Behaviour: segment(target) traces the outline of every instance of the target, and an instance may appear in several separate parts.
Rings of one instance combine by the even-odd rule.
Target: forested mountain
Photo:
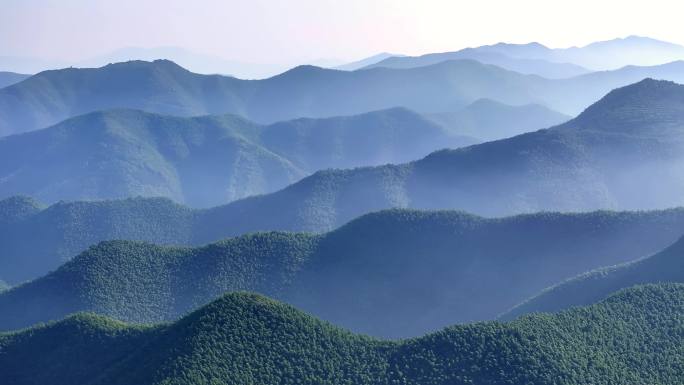
[[[428,115],[428,117],[456,134],[469,136],[485,141],[497,140],[557,125],[570,120],[572,117],[556,112],[538,104],[520,105],[508,105],[489,99],[480,99],[465,107],[455,111]]]
[[[583,274],[551,287],[534,297],[514,308],[501,317],[505,319],[511,319],[525,313],[542,311],[546,312],[563,310],[575,306],[583,306],[595,303],[613,293],[621,289],[640,284],[668,282],[684,282],[684,239],[680,239],[676,243],[664,250],[650,257],[631,262],[610,267],[602,268]]]
[[[29,133],[0,138],[0,198],[19,194],[32,196],[44,202],[67,200],[123,198],[133,196],[163,196],[194,206],[213,206],[248,196],[276,191],[320,169],[404,162],[419,158],[437,149],[472,144],[474,139],[449,134],[441,127],[407,110],[397,108],[354,116],[322,119],[301,119],[264,126],[230,115],[184,118],[159,115],[133,110],[116,110],[92,113],[71,119],[49,128]]]
[[[0,330],[24,327],[79,311],[90,311],[124,320],[142,322],[172,320],[228,291],[246,290],[259,292],[297,305],[315,315],[352,330],[380,336],[402,337],[418,335],[457,322],[491,319],[552,284],[597,267],[633,260],[660,250],[684,233],[684,210],[633,213],[537,214],[498,219],[486,219],[457,212],[425,212],[393,210],[364,216],[330,233],[319,235],[274,232],[246,235],[197,248],[159,246],[131,241],[105,242],[90,248],[51,273],[0,295]],[[56,207],[42,218],[40,213],[25,229],[34,231],[25,234],[9,231],[5,241],[13,252],[2,259],[3,272],[13,278],[52,268],[58,263],[53,252],[94,243],[95,239],[161,239],[163,243],[197,243],[220,234],[221,225],[202,212],[189,212],[160,201],[133,200],[129,201]],[[64,225],[73,232],[55,229],[38,223],[60,223],[65,217],[72,220]],[[30,237],[54,241],[20,242]]]
[[[74,116],[99,110],[130,108],[163,114],[186,116],[232,113],[263,124],[303,117],[314,118],[356,114],[395,107],[405,107],[420,113],[436,113],[458,109],[479,99],[487,98],[508,104],[541,104],[565,114],[574,115],[612,89],[650,77],[684,82],[684,61],[661,66],[611,71],[558,80],[550,80],[531,75],[525,75],[470,60],[449,61],[423,67],[404,69],[377,68],[352,72],[301,66],[269,79],[250,81],[223,76],[194,74],[169,61],[159,60],[152,62],[135,61],[113,64],[99,68],[80,69],[74,68],[41,72],[17,84],[0,89],[0,136],[44,128]]]
[[[684,367],[679,349],[683,341],[680,326],[684,300],[684,287],[680,285],[659,285],[633,288],[619,293],[594,306],[572,310],[556,315],[540,315],[525,317],[507,324],[493,322],[451,327],[424,337],[394,342],[385,342],[354,335],[317,320],[291,307],[256,295],[240,293],[227,295],[173,323],[149,327],[129,326],[103,317],[85,314],[17,333],[0,335],[0,374],[13,385],[44,383],[61,384],[236,384],[392,384],[440,385],[453,384],[634,384],[675,385],[681,383]]]
[[[2,88],[19,82],[29,77],[30,75],[21,74],[17,73],[10,72],[0,71],[0,88]]]

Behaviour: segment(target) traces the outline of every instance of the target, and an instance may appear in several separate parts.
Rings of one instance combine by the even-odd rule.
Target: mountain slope
[[[0,138],[0,198],[20,194],[33,196],[43,201],[122,198],[132,196],[162,196],[195,206],[212,206],[248,196],[273,192],[321,168],[339,168],[409,161],[441,148],[471,144],[475,140],[446,134],[442,128],[407,110],[394,109],[355,116],[323,119],[306,119],[263,126],[230,115],[189,118],[172,117],[131,110],[117,110],[92,113],[71,119],[49,128],[25,134]]]
[[[455,322],[490,319],[550,285],[594,268],[636,259],[662,248],[684,233],[684,210],[642,213],[537,214],[498,219],[486,219],[456,212],[424,212],[393,210],[362,217],[330,233],[319,235],[295,233],[262,233],[242,236],[197,248],[168,247],[130,241],[105,242],[88,249],[51,273],[0,295],[0,330],[26,327],[37,322],[58,319],[76,311],[90,311],[128,321],[151,322],[175,319],[195,307],[210,301],[225,291],[247,290],[254,291],[292,303],[315,315],[353,330],[379,336],[403,337],[421,334]],[[17,274],[18,267],[54,266],[55,261],[50,252],[80,243],[84,245],[93,237],[142,239],[162,236],[149,229],[147,234],[137,234],[131,229],[147,227],[142,218],[151,218],[154,206],[140,202],[129,202],[130,210],[139,209],[145,217],[125,219],[122,207],[108,215],[103,209],[71,211],[86,225],[98,211],[110,217],[123,217],[116,233],[98,230],[94,224],[73,227],[91,236],[86,240],[66,233],[64,240],[42,250],[31,245],[17,251],[17,258],[3,261],[8,273]],[[203,227],[217,229],[217,224],[197,215],[195,228],[166,219],[170,228],[189,238],[185,243],[195,243],[199,237],[212,236]],[[53,235],[34,231],[30,236],[48,239]],[[21,258],[25,255],[36,256],[46,254],[44,260]],[[10,240],[19,241],[20,234],[10,233]]]
[[[652,256],[628,263],[600,269],[583,274],[547,289],[538,295],[519,305],[503,315],[503,319],[511,319],[525,313],[542,311],[546,312],[563,310],[575,306],[585,306],[596,302],[619,290],[639,284],[667,282],[684,282],[684,239],[680,239],[675,244]]]
[[[10,85],[15,84],[29,77],[30,75],[21,74],[17,73],[11,72],[0,71],[0,88],[6,87]]]
[[[548,127],[554,126],[571,119],[569,116],[557,112],[540,105],[535,104],[519,106],[508,105],[488,99],[480,99],[457,111],[428,115],[429,118],[454,132],[487,141],[502,139]]]
[[[396,107],[405,107],[420,113],[433,113],[454,110],[484,97],[508,104],[540,104],[566,114],[574,115],[612,89],[649,77],[684,82],[683,62],[637,70],[624,69],[597,74],[589,80],[583,76],[559,80],[549,80],[536,76],[526,75],[470,60],[449,61],[423,67],[404,69],[376,68],[352,72],[301,66],[269,79],[250,81],[223,76],[194,74],[169,61],[158,60],[153,62],[137,61],[113,64],[101,68],[79,69],[71,68],[39,73],[17,84],[0,89],[0,135],[14,134],[43,128],[77,115],[106,109],[129,108],[163,114],[190,116],[213,114],[235,114],[260,123],[269,123],[303,117],[315,118],[355,114]]]
[[[635,288],[621,292],[596,305],[555,315],[526,317],[508,324],[486,323],[452,327],[425,337],[396,342],[381,342],[353,335],[312,318],[288,306],[252,294],[229,294],[194,312],[174,324],[143,328],[129,326],[93,315],[78,315],[63,321],[13,334],[0,335],[0,373],[14,385],[41,383],[62,384],[239,384],[422,384],[558,384],[609,383],[679,384],[682,379],[680,317],[684,295],[682,285],[662,285]]]

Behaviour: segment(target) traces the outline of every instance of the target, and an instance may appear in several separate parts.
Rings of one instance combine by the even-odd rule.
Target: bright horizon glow
[[[432,52],[452,51],[467,47],[501,42],[518,43],[539,42],[550,47],[582,46],[591,42],[635,35],[646,36],[675,43],[684,43],[684,30],[681,26],[682,5],[672,0],[651,0],[646,6],[643,1],[592,0],[560,1],[526,0],[516,1],[492,0],[470,1],[429,0],[415,1],[387,0],[225,0],[202,0],[194,1],[172,0],[3,0],[0,18],[0,56],[30,57],[67,61],[84,60],[126,47],[181,47],[195,52],[243,62],[288,65],[330,59],[340,62],[353,61],[382,52],[416,55]]]

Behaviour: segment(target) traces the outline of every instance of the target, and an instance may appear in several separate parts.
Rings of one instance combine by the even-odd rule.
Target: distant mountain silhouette
[[[264,126],[230,115],[184,118],[165,116],[133,110],[115,110],[93,113],[73,118],[49,128],[25,134],[0,138],[0,197],[22,194],[31,195],[47,203],[63,200],[122,198],[133,196],[163,196],[195,206],[213,206],[249,196],[276,191],[320,169],[352,167],[411,161],[437,149],[472,144],[476,140],[447,134],[441,127],[405,109],[392,109],[355,116],[320,119],[301,119]]]
[[[42,72],[14,85],[0,89],[0,135],[24,132],[46,127],[77,115],[100,110],[119,108],[130,108],[165,114],[184,116],[232,113],[263,124],[303,117],[314,118],[356,114],[395,107],[405,107],[421,113],[439,113],[464,107],[478,99],[486,98],[509,104],[540,104],[563,113],[573,115],[612,89],[650,77],[684,82],[684,61],[656,67],[635,67],[559,80],[550,80],[530,75],[525,75],[469,60],[449,61],[429,66],[407,69],[378,68],[348,72],[307,66],[298,67],[272,78],[258,81],[249,81],[223,76],[194,74],[171,62],[162,60],[150,63],[139,61],[114,64],[94,69],[68,69]]]
[[[480,99],[465,107],[455,111],[428,115],[429,118],[456,133],[477,138],[482,141],[497,140],[548,127],[557,125],[571,119],[571,117],[557,112],[540,105],[534,104],[519,106],[508,105],[488,99]]]
[[[30,75],[21,74],[17,73],[0,71],[0,88],[2,88],[10,85],[15,84],[29,77]]]
[[[385,68],[413,68],[436,64],[446,61],[453,60],[462,60],[466,59],[473,60],[486,64],[495,65],[502,68],[524,74],[532,74],[551,79],[567,78],[588,73],[591,71],[574,64],[553,62],[540,59],[533,59],[514,57],[510,57],[498,52],[492,52],[471,48],[459,50],[460,51],[440,53],[433,53],[415,57],[389,57],[383,60],[369,65],[363,68],[387,67]]]
[[[628,36],[628,37],[592,43],[582,47],[577,47],[554,49],[548,48],[538,43],[522,44],[509,44],[501,43],[489,46],[476,47],[477,51],[497,53],[520,59],[535,59],[563,63],[573,63],[594,70],[610,70],[630,65],[651,66],[684,60],[684,46],[639,36]]]
[[[375,55],[352,62],[341,65],[334,67],[334,69],[349,71],[357,70],[375,64],[384,60],[391,57],[402,57],[405,55],[397,55],[384,52]]]

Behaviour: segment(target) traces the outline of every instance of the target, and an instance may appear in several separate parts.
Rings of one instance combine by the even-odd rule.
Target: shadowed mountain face
[[[487,141],[502,139],[548,127],[554,126],[572,119],[568,116],[539,105],[533,105],[513,106],[504,104],[488,99],[480,99],[462,109],[450,112],[429,115],[428,117],[453,132]]]
[[[30,75],[21,74],[17,73],[0,71],[0,88],[6,87],[13,84],[17,83],[29,77]]]
[[[407,110],[394,109],[355,116],[323,119],[305,119],[262,126],[231,115],[190,118],[169,117],[132,110],[117,110],[93,113],[68,120],[52,127],[34,132],[0,139],[0,198],[24,193],[47,203],[62,200],[125,198],[131,196],[163,196],[195,206],[212,206],[253,195],[273,192],[322,168],[341,168],[409,161],[423,156],[437,149],[471,144],[476,140],[447,134],[441,127]]]
[[[315,319],[289,306],[255,295],[243,293],[229,294],[173,323],[151,327],[130,326],[99,316],[80,314],[59,322],[12,334],[0,335],[0,372],[15,385],[42,383],[63,384],[224,384],[338,384],[343,383],[380,385],[397,384],[551,384],[562,378],[567,384],[600,383],[641,383],[669,385],[680,384],[683,369],[680,352],[682,337],[680,325],[684,292],[681,285],[656,285],[633,288],[619,293],[596,305],[551,316],[544,315],[525,317],[508,324],[486,323],[451,327],[424,337],[395,342],[379,341],[352,334]],[[601,358],[597,366],[591,357]]]
[[[533,312],[554,312],[577,306],[583,306],[595,303],[615,292],[639,284],[670,282],[684,282],[684,239],[680,239],[675,244],[660,252],[650,257],[633,262],[600,269],[585,273],[547,289],[504,314],[502,319],[513,319],[522,314]]]
[[[546,287],[590,269],[632,260],[664,248],[684,232],[683,210],[641,213],[538,214],[499,219],[486,219],[456,212],[421,212],[397,210],[367,215],[323,236],[299,233],[264,233],[242,236],[199,248],[165,247],[130,241],[105,242],[90,248],[48,275],[0,295],[0,331],[61,318],[76,311],[90,311],[128,321],[151,322],[174,319],[228,291],[245,290],[256,291],[299,306],[317,316],[356,331],[384,337],[412,337],[457,322],[491,319]],[[62,252],[76,245],[84,248],[100,239],[146,239],[169,243],[196,244],[216,235],[221,226],[203,212],[189,212],[180,208],[164,211],[159,203],[140,200],[105,204],[83,204],[51,208],[29,220],[16,220],[11,228],[29,231],[5,231],[9,253],[2,257],[3,278],[10,279],[57,267],[53,249]],[[44,224],[69,220],[68,228],[56,230]],[[33,237],[44,241],[31,243],[25,239]]]
[[[525,75],[469,60],[449,61],[429,66],[406,69],[377,68],[350,72],[324,69],[310,66],[301,66],[269,79],[250,81],[223,76],[194,74],[169,61],[159,60],[152,62],[133,61],[91,69],[67,69],[42,72],[14,85],[0,89],[0,136],[40,129],[74,116],[94,111],[118,108],[133,108],[157,113],[185,116],[231,113],[236,114],[257,122],[266,123],[303,117],[314,118],[356,114],[395,107],[405,107],[421,113],[435,113],[461,108],[479,99],[486,98],[509,104],[541,104],[563,113],[573,115],[614,88],[650,77],[684,82],[684,62],[660,66],[630,68],[558,80],[549,80],[535,76]]]

